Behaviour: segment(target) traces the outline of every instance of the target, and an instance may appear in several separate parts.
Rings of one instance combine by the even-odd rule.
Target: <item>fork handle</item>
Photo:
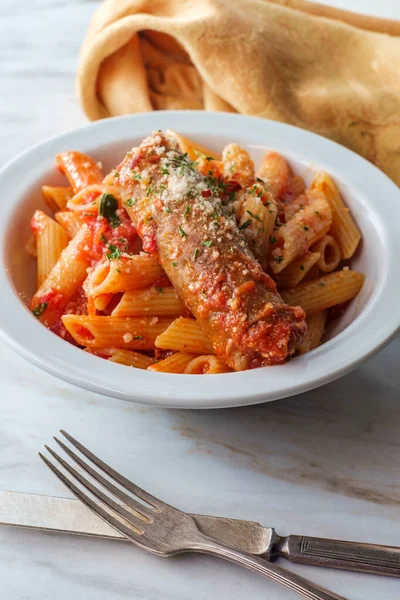
[[[196,551],[216,556],[237,564],[273,580],[291,589],[308,600],[346,600],[345,598],[334,593],[305,578],[283,568],[264,559],[217,544],[210,538],[205,537],[204,542],[194,549]]]
[[[276,547],[276,554],[282,556],[293,562],[298,563],[364,572],[383,575],[400,576],[400,548],[380,545],[334,540],[304,536],[292,535],[284,538],[280,538]]]

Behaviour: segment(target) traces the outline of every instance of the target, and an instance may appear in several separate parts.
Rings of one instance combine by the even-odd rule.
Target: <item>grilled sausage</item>
[[[234,218],[226,213],[219,199],[225,183],[211,175],[205,176],[198,172],[194,163],[180,152],[175,142],[161,132],[155,132],[129,153],[119,166],[115,175],[123,190],[124,204],[143,241],[143,248],[159,261],[178,293],[210,338],[216,354],[224,359],[236,371],[269,365],[281,364],[294,352],[295,346],[302,338],[306,330],[304,310],[286,305],[279,295],[274,282],[262,269],[248,248]]]

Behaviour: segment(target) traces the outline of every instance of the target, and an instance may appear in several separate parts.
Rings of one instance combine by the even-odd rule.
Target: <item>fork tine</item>
[[[39,451],[39,456],[47,466],[76,497],[80,500],[93,512],[121,533],[139,545],[141,545],[142,534],[138,533],[138,529],[133,525],[129,527],[113,517],[110,513],[106,511],[94,501],[77,486],[71,481],[45,456]]]
[[[56,437],[53,438],[64,451],[68,455],[88,473],[103,486],[119,498],[126,504],[132,508],[151,523],[152,518],[149,510],[146,510],[146,506],[138,502],[130,496],[129,496],[114,485],[91,467],[67,446],[60,440]]]
[[[105,463],[64,430],[60,430],[63,436],[77,449],[97,466],[110,476],[112,478],[138,497],[157,509],[162,507],[166,508],[170,508],[169,505],[150,494],[135,484],[113,469]]]
[[[92,484],[82,475],[77,471],[53,450],[45,444],[46,450],[77,480],[89,491],[96,497],[122,517],[132,525],[139,529],[143,535],[143,531],[142,528],[145,523],[144,521],[127,510],[117,503],[106,494],[105,494]]]

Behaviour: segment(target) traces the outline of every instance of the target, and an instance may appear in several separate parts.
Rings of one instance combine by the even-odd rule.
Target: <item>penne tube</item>
[[[177,373],[184,373],[187,366],[195,357],[197,355],[191,353],[183,352],[175,352],[175,353],[160,361],[155,363],[148,367],[148,370],[156,372]]]
[[[296,348],[301,355],[314,349],[320,345],[322,337],[325,331],[327,317],[327,313],[325,310],[313,314],[306,318],[307,327],[307,331],[302,341],[298,344]]]
[[[291,305],[301,306],[308,316],[336,305],[348,302],[356,296],[362,287],[365,277],[362,273],[344,268],[342,271],[334,272],[309,282],[303,283],[291,290],[283,291],[281,295],[285,302]]]
[[[329,175],[323,172],[319,172],[316,176],[312,184],[312,188],[317,189],[326,199],[330,206],[332,213],[332,224],[330,232],[338,244],[343,258],[348,259],[353,255],[361,239],[361,233],[356,224],[337,187]]]
[[[82,224],[81,218],[78,214],[71,211],[60,211],[56,212],[54,216],[56,220],[63,228],[67,235],[69,239],[72,239],[78,232]]]
[[[53,322],[57,312],[61,311],[82,284],[87,275],[87,270],[90,264],[89,258],[81,251],[81,247],[87,244],[90,233],[88,226],[85,223],[73,240],[71,240],[62,253],[46,279],[36,292],[31,301],[30,306],[34,313],[42,323],[49,327]]]
[[[297,286],[306,276],[309,273],[313,266],[317,264],[320,258],[320,252],[307,252],[305,255],[293,261],[282,271],[274,278],[279,289],[290,288]],[[317,275],[318,277],[319,272],[318,270]]]
[[[310,204],[312,198],[311,194],[302,194],[282,205],[285,216],[286,223],[292,219],[299,211],[303,209]]]
[[[31,233],[25,245],[25,249],[28,254],[33,257],[37,257],[37,252],[35,236]]]
[[[42,188],[42,195],[47,205],[50,209],[54,213],[61,210],[65,210],[68,200],[73,196],[72,188],[68,187],[62,187],[48,186],[44,185]]]
[[[120,208],[122,205],[120,193],[120,189],[116,186],[100,184],[92,184],[80,190],[70,198],[67,204],[67,208],[72,211],[94,214],[98,215],[99,209],[100,199],[103,194],[108,194],[114,196],[118,202]]]
[[[59,169],[67,178],[74,194],[90,185],[102,183],[103,177],[102,173],[97,163],[90,157],[82,153],[74,151],[68,151],[56,155],[56,162]]]
[[[326,200],[321,196],[303,209],[296,213],[294,217],[287,223],[274,231],[274,236],[277,241],[276,245],[273,249],[271,255],[270,267],[274,273],[279,273],[291,262],[295,259],[305,254],[309,247],[317,241],[327,233],[331,225],[332,219],[331,211]]]
[[[154,359],[142,353],[131,350],[126,350],[118,348],[104,348],[97,350],[89,348],[85,348],[85,351],[96,356],[99,356],[113,362],[127,366],[133,367],[145,370],[154,362]]]
[[[167,135],[173,137],[177,141],[179,148],[183,154],[187,154],[191,160],[195,161],[200,156],[210,157],[216,160],[220,160],[221,156],[217,153],[195,142],[172,130],[167,130],[166,133]]]
[[[214,355],[203,355],[194,358],[186,367],[184,371],[185,374],[215,374],[233,372],[222,359]]]
[[[241,229],[248,245],[256,258],[263,268],[266,268],[271,235],[273,231],[277,214],[277,206],[274,200],[265,197],[264,187],[257,183],[246,191],[243,203],[240,208],[239,229]]]
[[[116,260],[105,260],[96,266],[89,275],[84,284],[84,290],[89,297],[96,297],[103,294],[123,292],[134,289],[142,289],[148,287],[158,280],[160,277],[165,276],[164,272],[155,259],[148,255],[143,254],[124,257]]]
[[[210,338],[204,332],[195,319],[180,317],[173,321],[169,327],[157,338],[155,344],[157,348],[187,352],[197,354],[213,354],[213,349]]]
[[[291,172],[288,164],[283,156],[275,152],[268,152],[264,157],[261,163],[258,175],[264,182],[268,190],[272,193],[275,198],[279,199],[285,192],[289,184]]]
[[[113,298],[113,294],[109,293],[105,294],[103,294],[93,298],[93,303],[96,310],[101,311],[105,310]]]
[[[320,253],[320,257],[317,263],[320,270],[326,273],[334,271],[338,266],[340,262],[341,258],[341,254],[339,246],[335,239],[330,235],[326,235],[314,245],[311,250],[314,252]]]
[[[245,189],[253,185],[255,180],[254,164],[249,155],[248,152],[237,144],[232,143],[227,145],[224,149],[222,155],[223,169],[223,173],[226,178],[238,182],[243,189]]]
[[[286,186],[284,197],[286,201],[292,201],[296,199],[300,195],[304,194],[305,188],[305,184],[304,180],[301,176],[297,176],[290,177]]]
[[[133,290],[125,292],[120,301],[112,313],[113,316],[170,316],[174,317],[183,316],[190,314],[176,293],[173,287],[161,287],[154,286],[143,290]]]
[[[118,348],[136,350],[149,350],[154,349],[155,339],[171,324],[171,319],[160,318],[154,317],[150,318],[125,318],[105,316],[89,316],[83,315],[65,314],[62,318],[64,326],[78,344],[90,348]]]
[[[37,257],[37,287],[39,288],[47,278],[60,256],[62,251],[68,244],[68,239],[67,235],[61,226],[42,211],[36,210],[31,222],[31,227],[36,241]]]

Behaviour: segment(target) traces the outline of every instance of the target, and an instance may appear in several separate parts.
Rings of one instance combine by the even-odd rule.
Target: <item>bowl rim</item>
[[[102,120],[50,138],[22,152],[0,169],[0,182],[5,192],[17,178],[22,166],[40,171],[41,162],[53,160],[55,153],[75,146],[83,151],[94,150],[127,138],[127,132],[132,125],[133,136],[145,135],[156,129],[176,129],[184,134],[193,131],[225,135],[228,131],[235,142],[235,130],[242,135],[246,131],[263,140],[260,145],[284,148],[303,157],[309,164],[318,165],[325,162],[330,169],[344,173],[339,178],[362,190],[377,221],[381,239],[385,242],[385,262],[380,286],[375,289],[366,306],[351,324],[335,337],[311,352],[284,365],[221,375],[183,377],[178,374],[156,373],[129,368],[108,361],[106,370],[99,359],[69,344],[42,326],[33,316],[19,297],[5,266],[6,254],[6,239],[10,232],[12,218],[24,192],[19,193],[13,202],[0,204],[0,287],[4,307],[0,313],[0,334],[14,350],[40,368],[68,382],[92,391],[127,400],[171,408],[216,408],[260,403],[294,395],[321,386],[345,374],[383,348],[400,330],[400,313],[395,295],[400,291],[400,271],[396,266],[396,257],[400,255],[400,238],[397,234],[396,223],[400,222],[400,190],[385,174],[362,157],[332,141],[294,126],[259,118],[229,113],[194,111],[157,111]]]

